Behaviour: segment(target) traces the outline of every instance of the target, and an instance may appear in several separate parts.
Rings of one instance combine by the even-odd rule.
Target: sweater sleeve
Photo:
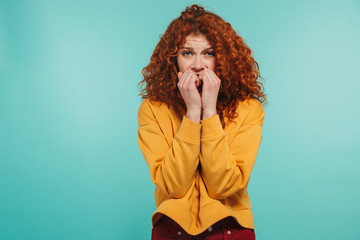
[[[178,131],[174,137],[170,147],[147,101],[143,101],[139,109],[138,116],[139,129],[138,130],[138,141],[140,149],[149,167],[151,176],[153,183],[165,193],[174,198],[182,198],[186,193],[194,179],[199,162],[200,144],[200,134],[201,124],[192,121],[184,116]],[[166,126],[170,128],[171,126]]]
[[[202,126],[201,137],[201,147],[200,160],[202,168],[201,172],[210,197],[217,199],[223,199],[232,195],[243,188],[248,183],[256,158],[262,136],[262,127],[264,116],[264,110],[260,102],[258,100],[251,108],[241,127],[239,129],[230,145],[228,142],[228,137],[226,133],[223,129],[218,115],[216,115],[201,121]]]

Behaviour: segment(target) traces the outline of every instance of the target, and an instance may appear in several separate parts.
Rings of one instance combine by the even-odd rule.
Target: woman
[[[266,101],[259,78],[258,65],[251,55],[251,51],[240,36],[232,29],[231,25],[218,16],[197,5],[193,5],[184,10],[178,18],[172,21],[157,45],[149,63],[143,70],[144,79],[139,83],[143,86],[141,94],[144,100],[139,108],[138,117],[139,124],[138,139],[140,148],[149,167],[152,180],[156,186],[155,193],[156,210],[152,217],[152,239],[255,239],[253,215],[247,188],[251,172],[254,165],[261,139],[264,110],[262,104]]]

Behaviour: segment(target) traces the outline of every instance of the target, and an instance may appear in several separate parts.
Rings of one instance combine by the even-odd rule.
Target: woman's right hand
[[[197,85],[198,85],[200,80],[199,79],[195,73],[190,69],[189,69],[183,73],[178,71],[178,75],[179,81],[177,85],[183,98],[186,105],[187,109],[186,117],[195,122],[196,122],[200,123],[201,111],[201,98],[200,94],[197,89]]]

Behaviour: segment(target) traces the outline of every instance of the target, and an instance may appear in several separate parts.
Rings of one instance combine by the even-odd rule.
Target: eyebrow
[[[182,49],[186,49],[193,50],[193,48],[191,47],[180,47],[180,51]],[[204,51],[212,49],[214,49],[214,47],[208,47],[204,49]]]

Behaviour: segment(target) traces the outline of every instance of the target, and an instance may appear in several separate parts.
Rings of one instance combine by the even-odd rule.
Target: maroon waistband
[[[227,217],[213,224],[212,227],[217,228],[228,228],[241,229],[245,228],[238,224],[237,221],[232,217]],[[176,222],[169,217],[163,214],[159,220],[159,222],[162,221],[160,222],[166,223],[172,226],[179,228],[181,228]]]

